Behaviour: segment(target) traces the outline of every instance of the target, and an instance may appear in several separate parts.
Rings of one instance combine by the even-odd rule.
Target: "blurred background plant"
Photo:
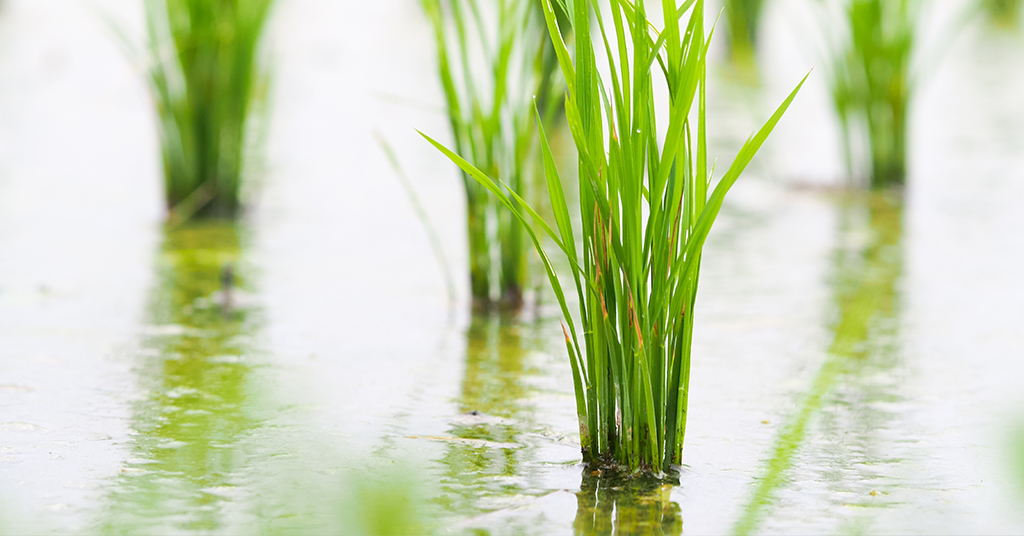
[[[918,38],[918,17],[922,3],[918,0],[844,0],[838,3],[825,0],[826,14],[826,37],[833,40],[829,45],[831,59],[829,81],[835,109],[840,121],[846,168],[850,179],[862,181],[874,188],[903,185],[906,178],[906,146],[908,109],[915,87],[911,72],[911,60]],[[845,20],[845,24],[836,24],[837,19]]]
[[[552,117],[560,108],[560,95],[563,89],[557,80],[557,61],[550,43],[537,0],[499,0],[495,2],[481,2],[477,0],[420,0],[432,25],[437,48],[438,68],[455,148],[475,165],[523,197],[528,195],[536,149],[536,128],[533,118],[533,96],[545,116]],[[467,205],[470,286],[475,308],[485,308],[496,302],[505,307],[520,307],[526,282],[528,245],[520,227],[474,180],[462,172]]]
[[[425,520],[422,510],[423,499],[418,495],[414,481],[410,478],[407,470],[400,471],[396,469],[384,473],[383,478],[378,475],[371,479],[364,476],[355,483],[355,500],[349,503],[355,507],[354,523],[342,526],[348,533],[369,536],[398,536],[412,534],[429,534],[433,532]]]
[[[994,25],[1006,29],[1015,29],[1019,27],[1022,9],[1024,5],[1024,0],[979,0],[981,8],[983,9],[989,20]]]
[[[376,458],[360,460],[365,466],[357,470],[347,469],[335,474],[332,470],[323,474],[328,478],[297,480],[292,476],[301,472],[301,468],[290,468],[272,479],[267,492],[261,494],[255,510],[261,512],[243,532],[273,535],[294,534],[364,536],[389,536],[428,535],[437,532],[434,519],[435,507],[427,498],[426,485],[417,469],[404,461]],[[275,522],[268,525],[259,521],[266,516],[273,518]]]
[[[259,42],[274,0],[144,0],[148,41],[149,79],[158,114],[158,125],[165,179],[165,196],[171,222],[180,222],[195,217],[236,217],[242,207],[240,197],[247,141],[251,138],[250,120],[256,104],[265,98],[268,78],[258,61]]]
[[[731,60],[738,70],[745,73],[756,73],[756,54],[758,31],[764,4],[764,0],[724,0],[724,12],[727,25],[727,41]]]
[[[1011,453],[1011,466],[1014,473],[1014,480],[1017,482],[1019,491],[1024,495],[1024,422],[1019,422],[1013,430],[1010,443]]]

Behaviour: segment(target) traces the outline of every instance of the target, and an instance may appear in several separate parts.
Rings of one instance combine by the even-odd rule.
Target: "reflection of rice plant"
[[[880,348],[879,341],[895,341],[899,339],[898,324],[899,281],[902,271],[903,197],[887,189],[862,195],[857,193],[843,200],[840,220],[842,224],[839,247],[834,255],[835,273],[831,278],[834,289],[833,302],[838,313],[831,327],[832,339],[825,358],[799,403],[781,428],[755,487],[734,527],[733,534],[739,536],[762,533],[767,512],[779,501],[780,492],[788,484],[793,465],[808,438],[811,425],[828,404],[843,404],[843,400],[835,401],[834,396],[838,385],[856,386],[859,378],[888,374],[889,367],[880,369],[871,364],[890,360],[885,354],[899,354],[898,350]],[[872,400],[890,397],[891,393],[856,392],[862,410],[871,407]],[[860,445],[868,442],[868,438],[847,436],[856,432],[844,432],[844,440]]]
[[[1019,24],[1024,0],[979,0],[982,7],[987,14],[989,19],[993,24],[1006,28],[1016,28]]]
[[[535,0],[498,0],[492,3],[473,0],[420,0],[432,24],[437,47],[439,73],[446,101],[448,117],[456,149],[489,175],[499,177],[507,187],[524,196],[535,143],[531,99],[534,95],[550,110],[554,110],[559,90],[553,82],[556,68],[543,24],[537,13],[540,8]],[[476,304],[485,306],[492,298],[493,277],[497,275],[497,290],[503,303],[514,306],[520,304],[526,273],[526,245],[520,226],[474,181],[463,173],[466,196],[471,291]]]
[[[683,526],[679,505],[671,500],[672,485],[662,483],[662,479],[638,478],[617,474],[613,471],[602,471],[597,475],[585,473],[577,497],[577,513],[573,526],[575,534],[581,536],[592,536],[614,534],[654,534],[664,536],[681,536]]]
[[[571,18],[576,39],[576,60],[572,60],[562,41],[551,0],[544,1],[546,19],[568,87],[566,117],[578,151],[581,235],[572,227],[567,198],[543,131],[540,138],[549,195],[557,225],[554,230],[516,193],[437,142],[429,140],[504,204],[520,221],[538,251],[566,321],[565,338],[572,368],[584,461],[620,463],[630,470],[664,471],[680,461],[685,426],[694,305],[702,247],[725,196],[796,95],[795,89],[763,128],[748,141],[709,197],[711,173],[707,163],[705,100],[707,36],[703,22],[704,0],[687,0],[678,10],[673,1],[662,4],[667,27],[658,34],[647,19],[643,4],[614,0],[599,3],[593,0],[576,0]],[[563,287],[530,221],[564,253],[572,272],[585,345],[581,346]],[[607,59],[608,80],[600,77],[591,29],[591,17],[597,22]],[[655,83],[668,85],[663,137],[656,128]],[[581,252],[577,250],[577,236],[582,237]]]
[[[839,31],[830,25],[828,31],[842,40],[834,46],[830,80],[834,103],[842,128],[847,167],[851,177],[861,174],[861,166],[865,166],[870,183],[874,188],[904,184],[906,174],[906,145],[908,108],[913,89],[910,73],[911,55],[915,46],[916,36],[914,25],[921,3],[917,0],[847,0],[844,5],[845,31]]]
[[[172,219],[183,220],[195,215],[229,217],[238,214],[247,121],[266,79],[257,62],[257,47],[273,0],[144,0],[147,21],[151,87],[157,107],[164,169],[166,202]]]
[[[724,7],[726,21],[728,25],[727,34],[730,53],[734,62],[739,66],[750,68],[754,66],[755,60],[754,56],[757,43],[758,27],[762,11],[764,0],[725,0]]]

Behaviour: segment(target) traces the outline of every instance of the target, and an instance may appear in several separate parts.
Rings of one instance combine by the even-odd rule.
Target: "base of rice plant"
[[[540,136],[545,175],[555,223],[553,228],[521,196],[430,137],[423,136],[500,201],[521,224],[537,250],[564,318],[563,332],[572,370],[583,460],[591,465],[612,465],[632,473],[663,473],[681,461],[688,403],[693,317],[703,245],[726,195],[800,90],[798,86],[758,132],[747,141],[726,173],[714,187],[708,162],[706,132],[706,60],[710,34],[704,26],[704,0],[687,0],[677,7],[672,0],[662,1],[663,28],[655,31],[643,4],[621,0],[575,0],[570,15],[575,42],[575,58],[570,57],[550,0],[543,0],[545,19],[567,84],[566,119],[578,151],[579,227],[573,226],[569,201],[542,128]],[[539,237],[552,241],[568,262],[571,273],[566,277],[578,303],[578,315],[572,315],[564,287]],[[656,107],[655,94],[666,94],[665,107]],[[603,66],[599,69],[597,47],[603,47]]]
[[[195,216],[233,217],[239,213],[245,151],[254,104],[265,90],[266,78],[257,61],[259,43],[273,0],[229,0],[207,1],[175,0],[144,0],[148,35],[149,79],[158,114],[158,126],[165,180],[165,197],[172,221],[180,222]]]

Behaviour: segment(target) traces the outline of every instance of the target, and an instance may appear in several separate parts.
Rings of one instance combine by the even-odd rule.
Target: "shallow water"
[[[382,1],[351,5],[321,0],[282,1],[272,30],[276,79],[271,134],[255,208],[243,224],[162,229],[155,136],[144,87],[89,5],[75,0],[9,0],[0,5],[0,533],[354,533],[422,532],[559,534],[854,533],[1020,533],[1024,516],[1007,450],[1010,427],[1023,412],[1024,234],[1024,39],[969,27],[932,72],[913,108],[910,184],[905,196],[850,196],[828,189],[841,169],[823,84],[814,78],[744,180],[737,184],[709,240],[697,311],[689,427],[678,486],[585,475],[579,461],[571,383],[556,309],[546,295],[521,314],[469,315],[461,305],[448,306],[443,279],[419,223],[372,134],[379,131],[393,143],[457,268],[465,263],[459,187],[454,171],[412,131],[445,132],[428,31],[414,2]],[[718,72],[711,104],[715,157],[724,162],[754,124],[816,62],[799,47],[800,3],[782,0],[771,9],[763,91],[744,90]],[[94,4],[125,21],[138,20],[136,2],[110,0]],[[232,291],[222,292],[225,265],[234,273]],[[468,292],[459,271],[459,296]]]

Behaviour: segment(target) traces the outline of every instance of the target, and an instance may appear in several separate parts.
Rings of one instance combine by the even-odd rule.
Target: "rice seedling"
[[[1009,29],[1016,28],[1019,26],[1022,9],[1024,5],[1024,0],[979,0],[980,6],[987,15],[990,22],[995,26]]]
[[[549,114],[554,113],[560,90],[555,79],[557,62],[552,62],[546,39],[546,28],[538,16],[539,6],[536,0],[498,0],[492,3],[473,0],[420,0],[432,25],[437,48],[438,64],[452,136],[457,150],[490,175],[500,177],[506,187],[525,197],[536,143],[530,96],[537,95]],[[474,304],[487,307],[495,294],[503,304],[515,307],[521,304],[526,275],[527,249],[522,230],[510,215],[473,180],[463,172],[462,176],[466,197],[470,284]]]
[[[845,26],[842,30],[829,25],[828,32],[840,41],[833,45],[830,82],[833,101],[840,123],[847,169],[850,177],[866,176],[869,185],[878,188],[904,184],[906,176],[906,146],[908,109],[915,85],[911,77],[911,57],[917,42],[915,25],[921,4],[919,0],[847,0],[842,3],[842,14],[833,18],[842,18]]]
[[[267,78],[258,61],[258,46],[273,0],[144,0],[148,39],[149,83],[157,107],[159,138],[161,144],[166,202],[172,222],[181,222],[194,216],[233,217],[239,213],[245,153],[253,107],[265,91]]]
[[[725,0],[724,5],[725,19],[728,25],[727,32],[729,51],[733,63],[742,69],[753,69],[755,65],[755,52],[757,44],[758,31],[764,0]]]
[[[571,223],[567,197],[540,121],[538,125],[546,182],[556,224],[554,229],[513,189],[428,136],[423,136],[501,202],[522,226],[541,259],[564,318],[563,330],[573,377],[583,459],[588,464],[606,463],[626,468],[630,473],[667,471],[680,462],[686,422],[694,307],[702,248],[726,194],[797,95],[799,84],[761,129],[747,141],[713,191],[707,154],[705,102],[707,48],[711,35],[705,30],[703,0],[687,0],[679,7],[671,0],[662,1],[663,30],[655,31],[642,2],[577,0],[572,4],[571,19],[576,55],[572,60],[563,41],[551,0],[543,1],[546,22],[568,89],[565,101],[566,119],[578,151],[580,235]],[[541,236],[553,242],[567,259],[578,301],[580,325],[575,322],[562,284],[542,243]],[[667,86],[667,126],[659,137],[655,101],[655,81]],[[596,45],[604,45],[607,80],[599,74]],[[600,31],[591,32],[592,18]]]

